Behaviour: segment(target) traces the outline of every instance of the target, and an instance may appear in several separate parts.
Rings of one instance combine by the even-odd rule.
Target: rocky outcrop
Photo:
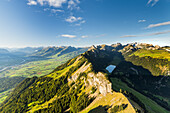
[[[77,80],[81,74],[82,73],[86,73],[86,77],[82,76],[79,80],[82,79],[80,80],[84,79],[83,81],[86,87],[88,87],[88,86],[97,88],[101,94],[106,95],[107,93],[111,93],[112,91],[112,85],[109,80],[104,76],[106,76],[105,73],[100,72],[96,73],[95,74],[92,70],[91,72],[91,63],[89,63],[85,62],[78,70],[71,75],[72,76],[68,78],[68,82],[71,83],[74,81],[76,83]]]
[[[81,73],[85,72],[90,66],[91,65],[86,63],[88,62],[85,62],[75,73],[71,76],[71,80],[72,78],[74,82],[76,81],[80,74]],[[86,64],[87,64],[87,65],[86,66]]]
[[[155,46],[151,45],[153,44],[139,43],[130,43],[132,44],[127,44],[121,51],[121,52],[126,53],[135,51],[139,49],[153,50],[160,50],[161,48],[161,47],[157,45]]]
[[[99,89],[99,92],[104,95],[108,94],[106,93],[111,93],[112,91],[112,86],[111,88],[112,85],[109,80],[107,80],[104,74],[100,72],[96,73],[98,74],[90,73],[88,75],[88,79],[87,80],[89,84],[90,85],[94,86]]]
[[[93,45],[87,50],[89,51],[97,48]]]

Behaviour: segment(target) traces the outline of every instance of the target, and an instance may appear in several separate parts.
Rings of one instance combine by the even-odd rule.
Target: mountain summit
[[[19,84],[8,98],[1,104],[0,112],[4,113],[7,112],[11,113],[16,112],[22,113],[23,112],[33,113],[31,112],[40,113],[50,113],[54,112],[59,113],[69,112],[78,113],[76,112],[85,113],[113,113],[117,112],[132,113],[143,113],[147,112],[152,113],[166,113],[170,112],[169,106],[170,93],[166,91],[170,90],[170,79],[169,75],[170,65],[170,55],[168,50],[167,52],[167,47],[162,47],[154,46],[150,44],[139,44],[135,43],[124,45],[117,43],[110,46],[106,45],[92,46],[89,50],[82,54],[68,61],[64,64],[58,67],[49,74],[38,78],[39,77],[28,78],[23,81]],[[111,65],[117,66],[112,72],[107,70],[107,67]]]

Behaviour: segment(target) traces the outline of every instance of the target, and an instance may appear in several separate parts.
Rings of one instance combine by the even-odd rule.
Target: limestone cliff
[[[110,81],[106,78],[106,74],[101,72],[98,72],[96,73],[92,71],[92,64],[87,62],[86,62],[73,74],[72,75],[72,76],[68,78],[69,83],[74,82],[76,82],[78,79],[78,77],[81,81],[82,79],[85,81],[83,81],[86,87],[88,87],[88,86],[97,88],[101,94],[106,95],[107,93],[111,93],[112,91],[112,85]],[[86,78],[85,76],[81,76],[81,73],[86,73]]]

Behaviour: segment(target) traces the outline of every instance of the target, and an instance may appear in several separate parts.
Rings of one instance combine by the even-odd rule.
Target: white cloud
[[[133,37],[137,37],[137,35],[123,35],[125,36],[121,36],[120,38]]]
[[[61,34],[61,37],[72,38],[76,38],[76,35],[63,34],[62,36]]]
[[[44,11],[50,11],[52,13],[62,12],[66,12],[65,15],[66,13],[67,15],[67,10],[69,10],[68,12],[70,12],[70,10],[76,9],[77,9],[77,10],[81,8],[77,5],[80,4],[80,0],[26,0],[29,2],[26,4],[31,5],[35,5],[40,4],[42,6],[51,6],[47,8],[44,8]],[[65,18],[65,21],[70,23],[74,23],[74,26],[79,26],[84,23],[87,22],[81,17],[76,17],[72,15],[74,14],[72,13],[71,14],[72,16],[67,17],[69,18]],[[59,8],[61,9],[58,9]]]
[[[80,17],[71,16],[66,19],[64,20],[70,23],[76,22],[82,20],[84,18]]]
[[[84,20],[82,21],[81,21],[78,23],[74,25],[79,26],[87,21]]]
[[[84,38],[88,38],[88,36],[86,35],[84,35],[80,37]]]
[[[64,10],[55,9],[51,9],[52,14],[53,13],[60,12],[64,12]]]
[[[48,8],[44,8],[44,12],[45,11],[51,10]]]
[[[170,21],[167,21],[169,22],[165,22],[156,24],[151,24],[146,28],[160,27],[158,26],[170,25]]]
[[[125,35],[120,37],[120,38],[133,37],[141,37],[152,36],[164,34],[170,33],[170,30],[166,30],[168,31],[157,32],[148,34],[138,35]]]
[[[157,35],[170,33],[170,29],[169,31],[157,32],[145,35],[143,36],[150,36]]]
[[[58,7],[62,7],[62,3],[63,4],[67,2],[67,0],[35,0],[37,1],[32,0],[28,0],[28,3],[26,4],[31,5],[35,5],[36,4],[37,6],[37,2],[38,3],[43,6],[43,5],[47,5],[48,3],[49,6]]]
[[[159,0],[149,0],[147,4],[147,5],[151,4],[152,8]]]
[[[69,0],[68,3],[68,9],[72,9],[71,10],[75,8],[78,9],[80,8],[76,5],[80,3],[80,1],[78,0]]]
[[[67,5],[68,9],[72,9],[70,10],[75,9],[80,9],[78,6],[78,4],[81,2],[78,0],[28,0],[28,3],[26,4],[31,5],[37,5],[37,3],[38,3],[43,6],[43,5],[47,5],[51,6],[56,7],[58,8],[63,6],[63,4],[67,4],[68,6]]]
[[[138,20],[139,23],[147,21],[143,19],[144,20]]]
[[[33,0],[28,0],[27,6],[28,5],[37,5],[37,2]]]
[[[44,11],[49,11],[50,9],[52,13],[60,12],[64,12],[64,10],[56,9],[44,8]]]

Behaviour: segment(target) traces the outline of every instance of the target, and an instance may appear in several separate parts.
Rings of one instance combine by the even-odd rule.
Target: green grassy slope
[[[53,56],[48,57],[49,59],[37,61],[28,62],[28,63],[18,66],[17,66],[12,69],[7,70],[0,73],[0,75],[8,76],[12,77],[10,76],[20,76],[25,77],[40,76],[45,75],[49,73],[53,70],[58,66],[64,63],[70,59],[73,58],[78,55],[86,51],[88,49],[82,49],[82,50],[66,53],[60,56],[57,55],[59,54],[56,54]]]
[[[0,93],[0,104],[9,96],[13,89],[9,89],[9,90],[4,91]]]
[[[164,103],[158,104],[159,99],[152,98],[148,94],[152,93],[153,97],[159,96],[157,97],[164,100],[169,104],[168,93],[164,93],[165,90],[169,88],[169,77],[153,77],[150,72],[155,72],[153,73],[158,74],[162,72],[158,68],[165,66],[169,66],[169,62],[167,57],[156,57],[159,52],[152,52],[156,55],[151,55],[152,51],[146,53],[145,50],[138,50],[127,55],[124,55],[125,59],[126,60],[124,60],[122,54],[117,51],[112,51],[112,49],[105,50],[106,48],[103,49],[99,48],[87,52],[73,59],[68,61],[62,65],[53,70],[52,72],[44,69],[51,69],[50,64],[54,64],[58,61],[64,62],[71,57],[77,54],[77,52],[73,52],[61,55],[67,51],[58,52],[58,53],[54,55],[49,57],[48,62],[44,61],[40,62],[39,61],[33,62],[27,66],[17,75],[13,74],[12,76],[27,76],[25,75],[21,75],[24,71],[30,74],[30,76],[37,75],[41,77],[35,77],[24,80],[4,102],[0,108],[0,112],[39,112],[62,112],[66,111],[79,112],[83,110],[82,112],[87,112],[96,110],[100,110],[102,105],[102,110],[107,111],[104,109],[110,110],[119,105],[128,104],[128,106],[125,110],[128,112],[135,112],[130,103],[137,104],[138,108],[148,111],[150,113],[170,113],[167,109],[168,105],[167,106],[165,102],[165,107],[162,107]],[[93,76],[102,70],[104,77],[100,76],[102,80],[108,79],[109,78],[112,83],[112,87],[114,91],[121,92],[119,93],[113,92],[108,94],[104,96],[97,95],[92,93],[92,87],[84,84],[94,83],[98,80]],[[109,77],[106,72],[105,67],[111,64],[116,65],[117,67],[117,72],[113,74]],[[121,64],[125,66],[120,66],[121,62],[125,62],[127,60],[133,63]],[[89,98],[94,94],[97,98],[92,102],[93,98]],[[41,76],[42,73],[50,73],[44,76]],[[31,74],[27,72],[27,69],[31,71]],[[84,69],[83,73],[79,70],[80,68],[83,70]],[[166,98],[162,95],[163,93],[166,94]],[[87,68],[82,68],[80,67],[90,66]],[[100,82],[99,85],[104,84],[101,84],[106,82]],[[112,101],[116,98],[116,102]],[[78,77],[76,80],[77,75],[82,77]],[[153,89],[158,87],[159,88],[155,90]],[[159,91],[161,94],[155,92]],[[92,76],[86,76],[90,74]],[[145,94],[144,92],[149,92]],[[43,72],[44,70],[47,72]]]
[[[135,56],[144,57],[149,56],[153,58],[164,59],[168,59],[169,62],[170,60],[170,52],[169,52],[165,50],[149,50],[141,49],[137,51],[130,55],[130,56],[135,55]]]
[[[112,85],[114,90],[116,91],[120,91],[120,89],[123,91],[127,91],[131,93],[137,97],[145,106],[145,107],[149,113],[168,113],[170,112],[160,106],[155,102],[149,98],[145,96],[131,88],[127,86],[128,85],[124,83],[120,80],[116,78],[111,78]]]
[[[79,49],[81,50],[66,53],[60,56],[57,55],[61,53],[59,53],[52,56],[49,56],[48,59],[44,60],[28,62],[28,63],[17,66],[11,69],[9,69],[0,73],[0,75],[4,75],[5,77],[9,77],[8,80],[6,78],[6,81],[12,80],[11,79],[16,77],[20,78],[37,76],[38,77],[49,74],[51,72],[58,66],[64,63],[70,59],[73,58],[78,55],[82,53],[88,49],[86,48],[84,49]],[[4,94],[2,95],[7,95],[5,96],[0,96],[0,98],[1,102],[5,100],[5,98],[11,93],[5,93],[6,91],[11,89],[15,87],[20,81],[16,82],[12,82],[12,81],[10,82],[6,82],[6,84],[3,84],[3,82],[0,83],[0,87],[4,86],[5,87],[9,87],[8,89],[4,89],[4,90],[0,92]],[[1,78],[0,80],[2,80]]]
[[[28,79],[28,78],[22,82],[19,86],[17,86],[13,93],[8,97],[6,101],[2,104],[3,106],[4,107],[0,108],[0,112],[26,112],[37,111],[42,112],[40,111],[52,112],[53,110],[62,112],[64,110],[68,110],[66,109],[71,108],[73,110],[80,110],[87,106],[90,102],[91,101],[86,94],[82,92],[83,90],[83,85],[80,80],[79,83],[75,86],[77,87],[70,88],[73,86],[69,86],[68,83],[67,78],[72,74],[84,64],[86,60],[85,58],[82,58],[78,61],[74,60],[70,60],[66,63],[62,65],[57,68],[53,72],[46,76],[39,77],[39,78],[35,77]],[[53,75],[50,78],[49,75]],[[75,109],[71,107],[76,107],[76,109]]]
[[[152,75],[156,76],[165,75],[163,76],[168,76],[170,75],[169,71],[170,73],[170,53],[168,51],[162,50],[152,50],[140,49],[138,50],[133,52],[129,54],[130,53],[126,54],[123,54],[126,60],[127,61],[132,62],[134,65],[141,66],[144,68],[149,70],[152,74]]]
[[[16,88],[12,93],[2,104],[0,108],[0,112],[26,112],[30,113],[35,112],[35,113],[42,112],[53,112],[62,113],[65,111],[70,111],[76,113],[81,111],[89,105],[93,100],[94,99],[92,95],[97,95],[95,96],[101,95],[101,96],[105,101],[106,102],[100,105],[107,105],[111,107],[110,109],[111,111],[111,108],[117,105],[121,105],[126,104],[126,109],[120,110],[122,111],[134,113],[136,112],[126,97],[120,93],[116,93],[112,94],[111,92],[107,94],[109,98],[105,97],[104,94],[99,94],[99,90],[92,92],[92,87],[88,81],[89,80],[93,80],[91,76],[91,73],[94,77],[96,76],[100,81],[100,79],[108,81],[106,78],[106,76],[100,73],[96,74],[93,70],[91,64],[86,57],[85,58],[83,54],[73,59],[68,61],[64,64],[57,67],[54,71],[47,75],[39,77],[40,78],[35,77],[26,79],[18,86]],[[74,82],[74,78],[79,75],[79,77]],[[88,111],[93,109],[95,107],[89,107]],[[113,100],[115,97],[117,102],[115,103]],[[95,94],[93,93],[98,92]]]

